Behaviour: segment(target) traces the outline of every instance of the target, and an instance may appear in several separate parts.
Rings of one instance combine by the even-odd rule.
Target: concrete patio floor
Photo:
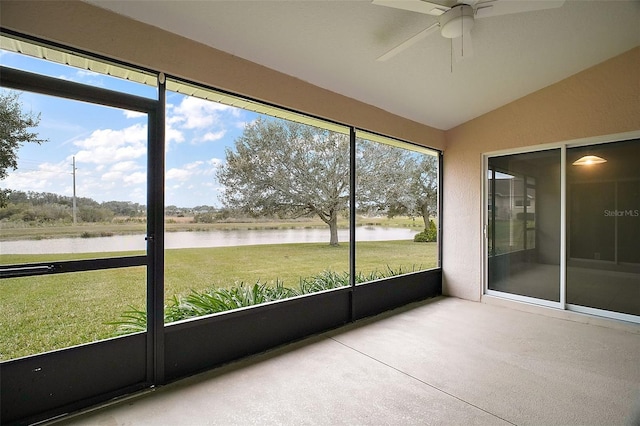
[[[199,425],[254,424],[323,425],[346,424],[545,425],[601,425],[634,424],[633,413],[640,409],[640,326],[572,314],[566,315],[570,320],[493,304],[471,302],[453,298],[437,298],[412,305],[218,368],[121,401],[60,420],[57,424],[80,425]]]

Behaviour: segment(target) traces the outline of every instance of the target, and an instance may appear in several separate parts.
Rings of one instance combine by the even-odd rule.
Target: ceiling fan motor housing
[[[474,23],[474,11],[471,6],[464,4],[458,4],[443,14],[440,18],[441,36],[448,38],[456,38],[462,36],[462,34],[468,33],[473,27]]]

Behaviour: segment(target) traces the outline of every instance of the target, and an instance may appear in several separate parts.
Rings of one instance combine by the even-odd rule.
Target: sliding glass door
[[[640,316],[640,170],[637,163],[640,158],[640,140],[632,140],[608,144],[570,148],[567,152],[567,304]],[[587,156],[592,156],[591,161],[580,161]]]
[[[488,266],[488,289],[553,302],[560,302],[560,241],[559,237],[560,203],[560,149],[539,152],[509,155],[490,158],[488,164],[488,245],[489,249]]]
[[[524,301],[636,322],[640,322],[640,171],[638,164],[640,153],[640,139],[629,139],[618,142],[583,145],[532,152],[491,156],[487,157],[486,204],[486,248],[487,258],[486,293]]]

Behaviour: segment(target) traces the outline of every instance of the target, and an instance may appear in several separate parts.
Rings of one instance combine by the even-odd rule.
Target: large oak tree
[[[225,206],[255,215],[278,215],[282,217],[300,217],[308,215],[316,215],[330,227],[330,245],[338,245],[338,215],[347,208],[349,196],[349,139],[346,135],[294,122],[274,119],[259,119],[246,126],[241,136],[236,139],[234,149],[226,149],[226,163],[218,169],[217,178],[224,187],[222,199]]]
[[[347,135],[293,122],[275,119],[259,119],[245,127],[242,135],[236,139],[234,147],[226,149],[226,163],[218,169],[217,178],[224,187],[222,198],[225,207],[254,215],[277,215],[281,217],[296,217],[316,215],[330,227],[330,245],[338,245],[337,219],[340,213],[347,210],[349,197],[349,140]],[[437,162],[435,157],[380,143],[363,140],[358,140],[356,156],[356,203],[358,210],[385,214],[391,217],[398,215],[421,216],[428,229],[429,218],[435,216],[437,209]]]

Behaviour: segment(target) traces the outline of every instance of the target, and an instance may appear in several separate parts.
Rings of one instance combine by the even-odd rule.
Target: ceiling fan
[[[471,39],[470,32],[474,25],[475,19],[562,7],[564,0],[436,0],[372,0],[372,4],[388,7],[421,13],[438,17],[437,21],[420,32],[396,46],[376,59],[380,61],[386,61],[439,29],[442,36],[452,40],[452,44],[459,44],[463,56],[470,56]],[[469,52],[464,55],[464,48]]]

